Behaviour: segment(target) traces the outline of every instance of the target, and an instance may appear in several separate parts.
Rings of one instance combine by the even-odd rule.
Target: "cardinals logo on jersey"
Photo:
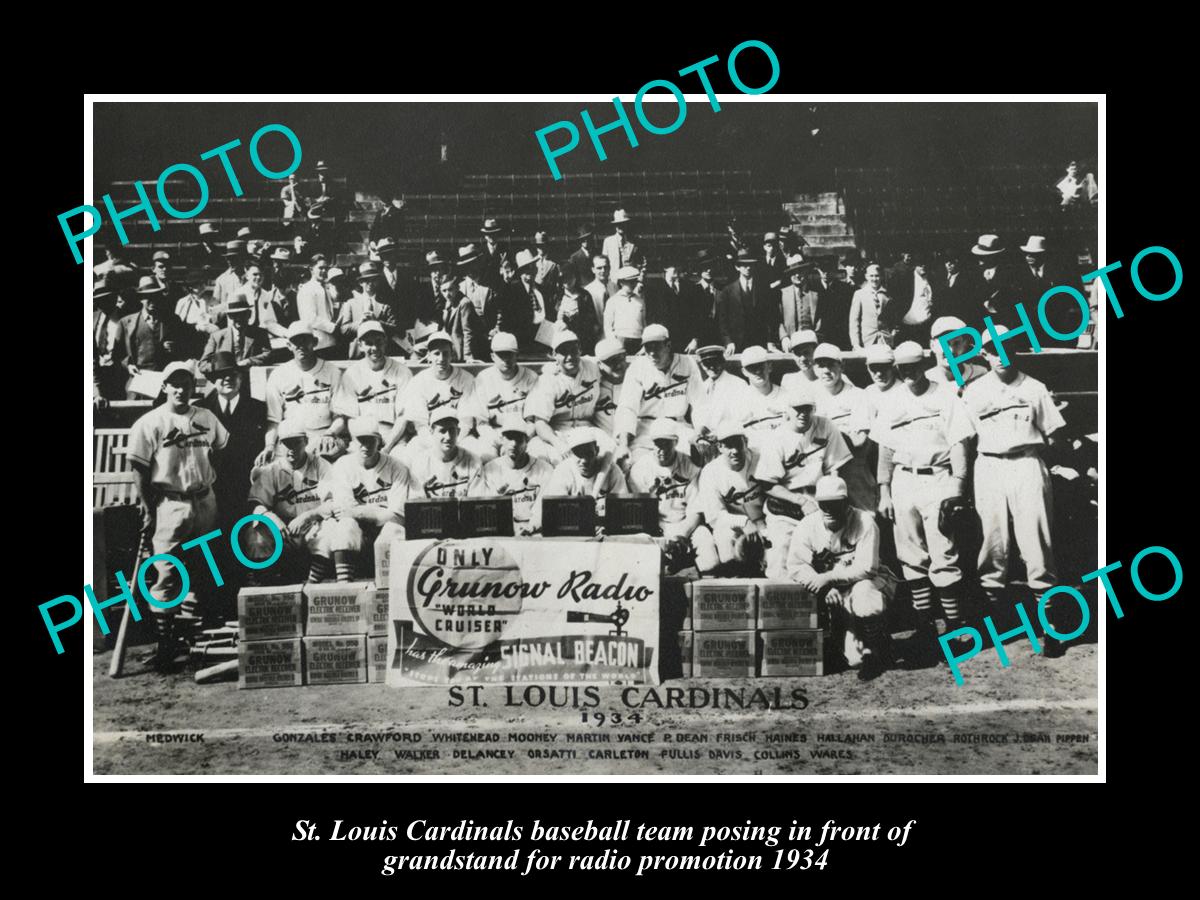
[[[196,437],[202,437],[208,435],[209,429],[197,423],[193,427],[197,430],[190,432],[183,432],[173,426],[164,437],[162,442],[164,448],[180,446],[187,446],[186,441],[191,438]]]
[[[981,421],[998,415],[1003,412],[1011,410],[1027,410],[1027,403],[1019,402],[1006,406],[993,408],[979,414],[978,417]],[[1016,419],[1018,416],[1014,416]]]
[[[676,473],[670,475],[656,477],[650,488],[650,493],[661,499],[665,496],[678,496],[680,487],[686,487],[689,483],[688,479]]]
[[[617,406],[611,395],[598,399],[596,409],[596,413],[616,413]]]
[[[280,495],[280,500],[286,503],[295,504],[318,501],[319,497],[313,492],[319,481],[307,478],[303,478],[300,486],[290,485]]]
[[[595,384],[595,380],[585,380],[581,382],[582,389],[576,393],[572,393],[569,389],[558,395],[555,399],[554,405],[556,409],[562,409],[572,407],[576,402],[585,400],[588,393]]]
[[[330,389],[331,383],[324,383],[318,380],[314,380],[312,389],[305,391],[302,385],[298,384],[288,391],[282,394],[283,399],[289,403],[296,403],[305,402],[305,397],[311,397],[316,398],[308,401],[314,403],[322,401],[317,395],[327,394]]]
[[[828,441],[824,439],[814,439],[814,448],[804,453],[798,449],[783,460],[783,465],[785,470],[802,466],[807,458],[812,455],[825,450]]]
[[[739,491],[735,486],[720,494],[720,498],[723,504],[728,508],[741,506],[750,501],[755,500],[761,489],[757,485],[753,485],[743,490]]]
[[[453,404],[456,407],[464,392],[452,387],[449,390],[448,396],[443,399],[440,395],[436,395],[427,402],[427,411],[431,413],[444,406]]]
[[[453,468],[449,475],[449,481],[440,481],[436,476],[432,476],[423,483],[422,487],[427,497],[454,496],[453,490],[448,494],[443,493],[449,489],[453,489],[468,483],[469,479],[465,477],[457,478],[457,472]]]
[[[508,406],[523,402],[528,392],[524,392],[510,399],[504,400],[500,395],[496,395],[489,399],[486,404],[486,408],[492,412],[497,412]]]
[[[369,385],[356,392],[356,399],[361,403],[369,402],[390,395],[394,395],[397,387],[385,378],[380,381],[378,389],[373,390]]]
[[[670,382],[664,385],[652,385],[646,388],[643,393],[643,400],[649,400],[656,399],[662,396],[667,392],[687,383],[689,376],[685,375],[673,375]]]
[[[391,488],[392,484],[381,480],[375,490],[369,490],[361,483],[354,486],[352,493],[356,503],[363,505],[372,503],[381,500],[384,494]]]

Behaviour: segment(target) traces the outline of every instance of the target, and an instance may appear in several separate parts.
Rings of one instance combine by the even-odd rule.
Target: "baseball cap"
[[[997,323],[993,323],[992,329],[985,329],[982,335],[982,340],[983,344],[988,344],[992,342],[992,331],[993,329],[998,338],[1011,331],[1007,326]]]
[[[791,343],[793,347],[801,345],[810,344],[814,345],[818,344],[818,338],[814,330],[808,329],[803,329],[795,332],[791,338]]]
[[[891,348],[884,344],[873,344],[866,349],[865,360],[867,365],[889,365],[893,364],[895,360],[893,352]]]
[[[570,449],[574,450],[586,444],[591,443],[597,444],[599,443],[595,429],[588,427],[580,427],[570,431],[566,438],[566,441]]]
[[[814,394],[806,382],[796,381],[790,383],[788,388],[784,393],[783,399],[789,408],[804,406],[815,407],[816,403]]]
[[[956,316],[943,316],[934,320],[930,331],[931,338],[936,338],[944,334],[966,327],[965,322]]]
[[[715,431],[715,436],[718,441],[724,441],[734,437],[740,436],[744,437],[746,433],[743,424],[734,420],[723,420]]]
[[[288,340],[290,341],[299,336],[316,337],[310,326],[306,323],[298,320],[292,323],[288,326],[286,335]]]
[[[364,436],[379,436],[380,432],[378,421],[374,418],[370,417],[356,417],[349,420],[349,430],[352,437],[356,438]]]
[[[764,347],[753,345],[743,350],[741,356],[741,365],[743,369],[764,363],[768,360],[768,354]]]
[[[431,348],[436,343],[440,342],[449,344],[453,346],[453,340],[450,335],[443,330],[438,330],[429,335],[426,341],[426,346]]]
[[[154,253],[151,260],[155,262],[160,261],[170,261],[170,254],[163,250],[159,250]]]
[[[641,278],[641,270],[632,266],[622,266],[617,271],[615,277],[615,281],[638,280]]]
[[[527,438],[531,437],[533,433],[533,428],[531,424],[525,421],[519,421],[515,419],[510,419],[501,425],[499,430],[501,434],[509,434],[511,433],[520,434]]]
[[[820,501],[826,501],[844,499],[848,497],[847,483],[841,478],[835,475],[827,475],[818,479],[815,488],[815,500]]]
[[[458,422],[458,413],[453,410],[447,409],[439,413],[434,414],[430,419],[430,427],[443,422],[450,421]]]
[[[907,341],[900,344],[894,351],[894,361],[896,365],[919,363],[924,360],[924,352],[920,345],[912,341]]]
[[[513,334],[506,332],[498,332],[492,337],[490,347],[493,352],[518,352],[519,347],[517,339]]]
[[[286,419],[278,427],[276,433],[276,437],[278,441],[284,441],[300,437],[307,438],[307,432],[296,420]]]
[[[366,335],[372,333],[377,333],[386,336],[386,332],[382,324],[378,320],[372,319],[368,319],[360,323],[357,329],[357,337],[360,341]]]
[[[662,417],[654,420],[649,431],[649,435],[652,441],[665,440],[677,441],[679,436],[676,421],[666,417]]]
[[[831,343],[823,343],[818,345],[813,354],[813,359],[830,359],[841,362],[842,358],[842,352],[837,346]]]
[[[194,382],[196,375],[192,362],[186,361],[174,361],[167,364],[163,372],[162,379],[164,383],[173,379],[171,377],[181,372],[187,374]]]
[[[605,338],[597,342],[595,349],[595,358],[602,361],[607,360],[626,351],[623,343],[613,338]]]
[[[655,323],[646,326],[642,332],[641,341],[643,345],[654,342],[662,342],[670,339],[670,335],[668,330],[665,326]]]
[[[696,355],[700,358],[715,356],[724,356],[725,351],[725,347],[720,345],[706,345],[696,350]]]
[[[557,350],[560,347],[569,343],[574,343],[578,344],[578,336],[572,331],[568,329],[563,329],[555,334],[553,340],[553,349]]]

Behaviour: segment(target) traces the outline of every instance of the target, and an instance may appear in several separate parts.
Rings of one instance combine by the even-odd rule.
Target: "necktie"
[[[811,330],[813,326],[812,318],[809,305],[806,301],[805,297],[798,287],[795,290],[797,295],[800,310],[799,323],[799,330]]]
[[[222,411],[224,416],[228,417],[230,413],[230,403],[226,398],[221,400]]]
[[[529,296],[532,310],[535,316],[540,312],[540,307],[535,290],[531,290]]]

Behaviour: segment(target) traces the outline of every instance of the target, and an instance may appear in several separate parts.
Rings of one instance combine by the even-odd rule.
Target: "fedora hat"
[[[735,266],[746,265],[752,265],[758,262],[758,258],[748,250],[742,248],[738,253],[733,262]]]
[[[458,254],[457,265],[462,266],[468,265],[476,261],[480,258],[480,252],[477,244],[470,243],[458,248]],[[434,263],[429,264],[434,266]]]
[[[231,240],[226,243],[223,255],[228,257],[239,256],[243,255],[244,251],[244,242],[240,240]]]
[[[716,266],[716,259],[710,249],[700,249],[694,253],[691,262],[690,267],[693,271],[698,272],[706,268],[710,268]]]
[[[287,262],[291,260],[291,251],[284,247],[276,247],[271,254],[270,259],[277,261]]]
[[[594,230],[587,226],[581,225],[576,228],[574,234],[576,240],[581,241],[594,235]]]
[[[162,294],[165,290],[152,276],[144,276],[140,278],[137,289],[138,294],[144,296],[153,296]]]
[[[1046,252],[1046,237],[1039,235],[1030,235],[1027,242],[1019,248],[1021,251],[1028,254],[1038,254]]]
[[[985,234],[980,236],[976,244],[971,249],[972,255],[985,257],[1001,254],[1005,249],[1000,238],[994,234]]]
[[[611,223],[614,225],[631,223],[633,220],[622,207],[615,210]]]
[[[802,255],[797,254],[786,258],[787,265],[782,274],[788,276],[813,269],[814,263],[806,261]]]
[[[486,217],[480,230],[481,234],[498,234],[503,230],[499,223],[498,219],[491,217]]]
[[[371,261],[367,261],[360,264],[357,277],[359,281],[373,280],[382,277],[382,272],[377,263]]]
[[[382,237],[376,242],[375,247],[376,253],[382,253],[394,251],[399,248],[396,241],[390,237]]]
[[[236,313],[240,314],[243,313],[250,314],[252,309],[245,294],[238,292],[232,296],[226,304],[224,313],[228,316]]]
[[[519,250],[516,256],[515,264],[518,272],[530,266],[536,266],[537,262],[537,258],[534,253],[527,249]]]
[[[233,371],[240,371],[236,356],[228,351],[217,351],[205,359],[204,371],[207,377],[214,378],[224,372]]]

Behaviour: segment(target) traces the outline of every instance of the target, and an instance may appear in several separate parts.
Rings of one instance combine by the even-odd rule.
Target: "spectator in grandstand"
[[[1086,171],[1081,177],[1079,164],[1073,160],[1067,166],[1065,177],[1056,186],[1061,198],[1061,207],[1065,209],[1082,207],[1089,204],[1095,205],[1097,201],[1098,191],[1097,183],[1094,175],[1091,171]]]
[[[884,271],[883,284],[892,300],[900,305],[900,309],[907,309],[912,299],[914,262],[912,252],[906,249],[901,251],[895,263]]]
[[[717,319],[717,303],[718,289],[713,280],[716,261],[710,250],[699,250],[690,265],[697,278],[695,282],[687,281],[683,283],[682,313],[680,318],[678,340],[684,353],[693,353],[698,347],[722,342]]]
[[[534,283],[542,293],[551,307],[556,307],[561,294],[564,281],[562,271],[558,264],[548,257],[549,237],[547,231],[537,231],[534,236],[534,251],[536,255],[536,268],[534,278]]]
[[[489,216],[484,221],[479,231],[483,238],[484,245],[481,249],[482,267],[481,281],[491,286],[497,285],[501,275],[502,264],[506,259],[510,259],[510,252],[508,247],[499,241],[499,236],[503,233],[503,229],[498,219]]]
[[[227,303],[242,287],[245,258],[245,246],[243,241],[237,239],[226,242],[222,255],[226,263],[226,269],[216,279],[213,290],[213,300],[218,312],[221,312]]]
[[[404,228],[402,212],[405,206],[405,202],[402,193],[399,189],[394,189],[389,196],[389,202],[377,215],[369,231],[369,241],[374,246],[385,237],[398,244],[404,232]]]
[[[969,269],[963,267],[961,255],[957,250],[949,250],[944,255],[945,279],[938,284],[936,291],[936,311],[939,315],[952,316],[971,321],[981,320],[984,314],[977,301],[981,288],[978,283],[976,273]]]
[[[784,269],[791,263],[785,257],[781,247],[781,241],[778,232],[766,232],[763,237],[763,258],[759,266],[758,275],[768,286],[782,278]]]
[[[779,339],[778,331],[781,314],[778,302],[763,279],[753,276],[757,260],[747,251],[742,251],[734,261],[738,276],[717,295],[717,323],[722,342],[730,354],[753,343],[773,349]]]
[[[593,230],[586,226],[579,226],[576,231],[575,238],[579,247],[570,255],[564,267],[564,284],[578,288],[582,288],[593,279],[593,259],[596,254],[593,239]],[[600,310],[601,315],[597,317],[598,322],[602,316],[602,310]]]
[[[473,304],[461,294],[458,278],[452,275],[443,275],[439,286],[441,295],[440,326],[451,338],[455,358],[467,361],[477,361],[476,350],[481,334],[486,341],[486,331],[481,320],[477,316]]]
[[[643,295],[645,302],[647,324],[656,323],[664,325],[672,334],[683,334],[682,324],[685,317],[694,314],[694,310],[686,307],[687,293],[682,276],[682,268],[674,258],[669,258],[664,262],[662,282],[652,281],[643,284]]]
[[[911,259],[911,269],[908,275],[908,288],[903,294],[910,298],[906,303],[902,303],[896,308],[903,310],[900,326],[901,336],[905,339],[922,340],[933,316],[933,310],[936,302],[934,288],[929,276],[929,271],[924,258]]]
[[[790,350],[790,336],[801,329],[808,330],[818,329],[824,312],[820,293],[809,288],[807,281],[813,266],[798,254],[787,259],[787,265],[779,275],[789,283],[781,290],[780,299],[782,321],[779,328],[780,347]]]
[[[865,284],[853,295],[850,311],[850,336],[852,346],[857,350],[876,343],[894,344],[896,331],[895,322],[895,309],[891,297],[883,287],[881,267],[875,263],[867,267]]]
[[[645,300],[634,292],[641,278],[640,270],[631,266],[626,266],[616,271],[618,290],[607,302],[604,315],[604,336],[622,341],[628,353],[636,353],[641,344],[641,336],[646,324]]]
[[[130,375],[137,375],[144,371],[162,372],[170,362],[188,359],[188,330],[175,316],[172,306],[166,300],[165,293],[149,275],[141,279],[137,291],[142,303],[142,310],[121,318],[114,354]],[[139,395],[131,392],[129,399],[136,399]]]
[[[227,353],[235,359],[237,365],[245,369],[252,366],[265,365],[271,353],[270,336],[264,329],[251,323],[253,309],[244,293],[239,293],[230,300],[226,308],[226,326],[209,335],[201,358],[206,361],[219,352]]]
[[[566,285],[559,304],[556,323],[559,328],[568,330],[578,335],[581,352],[589,355],[593,352],[597,339],[603,336],[599,319],[597,320],[592,296],[586,291]]]
[[[611,272],[608,257],[602,254],[595,254],[592,258],[591,277],[589,281],[585,283],[585,290],[591,296],[596,315],[596,322],[602,325],[604,318],[604,311],[608,300],[615,292],[615,288],[611,282]]]
[[[390,346],[392,338],[400,333],[391,308],[379,301],[378,286],[383,276],[378,263],[367,261],[359,266],[358,280],[360,289],[341,307],[337,322],[338,332],[342,341],[348,343],[348,359],[358,359],[364,355],[365,349],[358,341],[359,328],[368,320],[380,323],[388,339],[384,346]]]
[[[1010,327],[1017,327],[1021,324],[1015,313],[1015,303],[1020,301],[1019,286],[1008,265],[1008,254],[1000,238],[993,234],[982,234],[970,252],[977,258],[980,275],[978,303],[983,308],[983,314],[992,316],[995,321]]]
[[[262,448],[267,422],[266,404],[250,396],[248,376],[242,363],[234,354],[221,350],[205,358],[205,376],[216,388],[195,404],[213,413],[229,434],[229,440],[223,452],[213,463],[218,477],[214,489],[216,494],[219,524],[227,531],[247,510],[247,490],[255,458]]]
[[[528,249],[518,251],[514,260],[520,287],[521,301],[530,312],[530,321],[526,331],[527,338],[521,344],[532,343],[539,338],[539,334],[547,339],[540,342],[549,344],[548,338],[540,327],[544,322],[552,322],[554,317],[554,309],[552,301],[535,283],[538,265],[536,256]]]
[[[103,406],[112,400],[124,399],[125,393],[126,370],[120,365],[120,344],[121,334],[120,321],[115,314],[116,293],[100,282],[93,290],[93,402]]]
[[[336,338],[336,313],[334,309],[334,297],[328,282],[329,264],[324,254],[317,254],[311,258],[310,280],[301,285],[297,292],[297,303],[298,321],[303,322],[317,339],[316,353],[319,359],[336,359],[340,355]]]
[[[612,221],[613,233],[605,238],[601,251],[609,260],[610,271],[614,273],[627,266],[640,267],[644,261],[644,255],[631,236],[633,220],[624,209],[617,209],[614,213]]]
[[[294,172],[288,175],[287,182],[280,192],[280,198],[283,205],[281,220],[285,225],[291,225],[293,221],[306,212],[306,205],[302,190]]]
[[[195,291],[187,291],[175,301],[174,311],[176,317],[185,327],[187,334],[185,339],[187,358],[198,358],[202,356],[203,347],[209,336],[219,330],[210,313],[208,300]]]

